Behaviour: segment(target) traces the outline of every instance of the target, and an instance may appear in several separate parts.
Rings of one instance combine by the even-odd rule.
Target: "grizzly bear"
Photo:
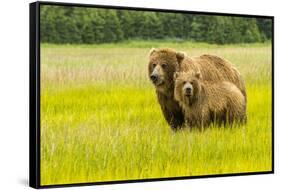
[[[204,55],[197,57],[190,57],[185,55],[185,53],[179,52],[169,48],[158,49],[152,48],[149,55],[148,73],[151,81],[154,85],[159,103],[163,114],[166,120],[172,129],[176,129],[181,128],[184,122],[184,116],[183,112],[180,107],[178,102],[174,98],[174,85],[173,76],[176,71],[184,71],[193,70],[200,71],[203,79],[210,81],[227,81],[231,82],[237,86],[241,91],[244,96],[246,102],[246,92],[244,82],[238,70],[234,67],[227,61],[223,59],[216,56],[210,55]]]
[[[202,80],[200,72],[191,71],[185,72],[175,72],[174,76],[175,84],[174,96],[176,101],[178,101],[183,110],[185,118],[186,124],[190,127],[204,127],[214,122],[220,124],[230,124],[230,125],[234,122],[240,123],[245,121],[246,112],[245,107],[246,105],[244,96],[238,88],[232,83],[224,81],[220,82],[211,82]]]
[[[174,96],[174,84],[173,77],[174,73],[178,70],[179,65],[185,57],[183,53],[179,52],[175,52],[174,50],[168,49],[161,49],[157,50],[153,48],[150,53],[150,60],[148,65],[149,77],[156,89],[157,96],[161,109],[166,120],[172,129],[176,130],[180,128],[184,122],[184,116],[179,104],[175,101]]]

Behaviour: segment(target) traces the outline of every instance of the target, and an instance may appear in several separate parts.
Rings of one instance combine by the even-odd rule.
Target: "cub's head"
[[[182,102],[183,104],[190,105],[195,101],[198,96],[198,95],[200,92],[201,88],[200,84],[201,74],[200,72],[196,72],[192,70],[191,71],[185,72],[175,72],[174,75],[175,86],[174,95],[175,99],[179,102]]]
[[[157,49],[153,48],[150,52],[149,57],[148,71],[150,80],[154,85],[156,89],[160,91],[164,91],[167,89],[173,88],[174,86],[173,77],[174,73],[178,70],[179,65],[184,58],[185,54],[181,52],[176,52],[175,50],[166,48],[164,49]]]

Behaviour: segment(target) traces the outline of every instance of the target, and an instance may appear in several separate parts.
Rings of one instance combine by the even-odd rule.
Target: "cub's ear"
[[[195,73],[195,77],[199,79],[203,78],[202,77],[200,72],[199,71]]]
[[[179,72],[174,72],[173,78],[175,81],[178,77],[179,76]]]
[[[151,48],[150,53],[149,51],[149,56],[151,56],[155,51],[156,53],[156,48]]]
[[[176,56],[178,63],[181,63],[184,58],[185,58],[186,54],[183,52],[178,52],[177,51]]]

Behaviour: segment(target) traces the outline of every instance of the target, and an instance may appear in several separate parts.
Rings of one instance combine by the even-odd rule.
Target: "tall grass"
[[[218,55],[231,61],[241,72],[246,82],[248,97],[248,121],[245,126],[224,128],[213,125],[203,131],[186,129],[178,132],[172,132],[163,117],[157,101],[154,89],[148,80],[147,73],[147,62],[148,47],[132,47],[128,45],[96,46],[53,45],[43,44],[41,50],[41,81],[42,85],[41,90],[41,185],[90,182],[135,179],[216,174],[264,171],[270,171],[272,166],[271,159],[271,102],[271,50],[269,44],[230,46],[211,46],[199,44],[194,44],[176,47],[191,56],[209,53]],[[171,44],[160,43],[165,48]],[[156,48],[159,44],[154,44]]]

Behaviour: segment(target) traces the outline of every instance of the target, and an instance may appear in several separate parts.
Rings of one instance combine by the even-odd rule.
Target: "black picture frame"
[[[76,186],[82,186],[106,184],[115,184],[126,183],[145,182],[171,180],[193,179],[198,178],[223,177],[230,176],[256,175],[259,174],[274,174],[274,17],[272,16],[255,15],[227,13],[209,12],[190,11],[184,10],[159,9],[153,8],[130,7],[86,4],[51,2],[42,2],[38,1],[29,4],[29,36],[30,40],[29,42],[30,46],[29,53],[30,51],[29,80],[29,183],[30,187],[37,188],[69,187]],[[257,172],[247,172],[241,173],[221,174],[194,176],[184,176],[164,178],[141,179],[135,180],[108,181],[67,184],[40,185],[40,6],[42,5],[69,6],[80,7],[113,9],[128,10],[150,11],[157,12],[182,13],[186,13],[200,15],[232,16],[251,18],[264,18],[271,19],[272,23],[272,41],[271,45],[272,53],[272,79],[271,83],[272,87],[272,167],[271,171]]]

